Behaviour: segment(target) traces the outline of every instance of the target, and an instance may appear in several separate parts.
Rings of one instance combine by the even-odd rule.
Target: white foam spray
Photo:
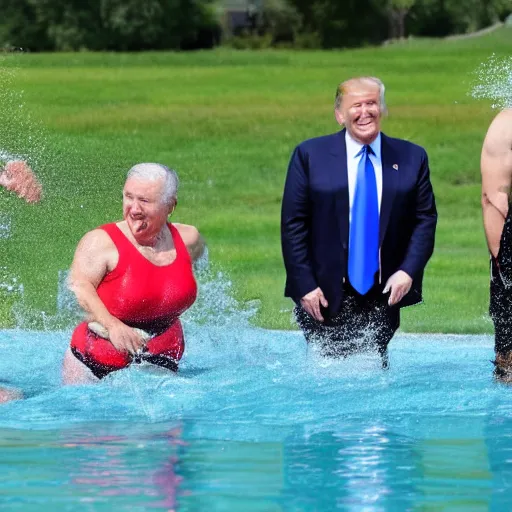
[[[493,54],[476,69],[474,73],[476,77],[475,82],[470,92],[471,96],[476,99],[492,100],[492,109],[497,109],[512,108],[512,56],[502,57]]]

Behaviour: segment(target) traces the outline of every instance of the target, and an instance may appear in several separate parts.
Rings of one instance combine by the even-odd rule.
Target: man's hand
[[[388,302],[388,306],[392,306],[400,302],[404,296],[408,293],[411,287],[413,280],[405,271],[399,270],[392,275],[388,280],[384,288],[383,293],[391,292]]]
[[[325,308],[329,305],[321,289],[319,287],[305,295],[300,301],[301,305],[306,312],[315,319],[320,322],[323,322],[324,320],[320,310],[320,305]]]
[[[132,328],[120,321],[119,321],[108,327],[109,339],[113,346],[120,352],[134,354],[138,352],[145,344],[140,335]]]

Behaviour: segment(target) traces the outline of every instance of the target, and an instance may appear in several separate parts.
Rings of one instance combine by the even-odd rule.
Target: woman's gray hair
[[[383,83],[380,79],[376,77],[366,76],[352,78],[343,82],[339,84],[336,90],[335,101],[335,110],[340,109],[343,97],[347,92],[347,90],[351,85],[359,83],[361,84],[366,83],[366,84],[371,83],[379,87],[379,96],[380,110],[381,114],[387,114],[387,107],[385,101],[385,87]]]
[[[172,199],[177,199],[177,196],[179,181],[176,171],[164,165],[156,163],[142,163],[134,165],[128,172],[126,179],[135,178],[151,181],[155,181],[159,179],[164,179],[164,187],[162,197],[162,201],[167,204],[171,202]]]

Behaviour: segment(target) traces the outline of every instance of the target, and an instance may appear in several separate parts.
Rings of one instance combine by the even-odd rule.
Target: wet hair
[[[162,201],[167,204],[171,202],[172,199],[177,199],[177,196],[179,181],[176,171],[164,165],[156,163],[140,163],[135,165],[128,171],[126,179],[137,178],[142,180],[153,181],[160,179],[164,179],[164,189],[162,195]]]
[[[343,96],[348,93],[350,86],[354,84],[367,84],[377,86],[379,89],[380,110],[382,114],[387,113],[387,109],[385,101],[385,87],[383,83],[379,78],[376,77],[366,76],[349,79],[339,84],[336,89],[335,100],[334,108],[337,110],[341,107]]]

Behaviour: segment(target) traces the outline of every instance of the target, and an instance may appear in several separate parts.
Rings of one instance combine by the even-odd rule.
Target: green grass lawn
[[[49,316],[56,312],[57,272],[69,267],[77,241],[88,229],[121,218],[121,190],[127,168],[140,161],[158,161],[176,168],[181,179],[178,209],[173,220],[197,225],[208,242],[211,261],[231,278],[236,298],[242,301],[258,299],[261,305],[254,323],[269,328],[290,328],[291,302],[283,297],[284,274],[279,241],[280,202],[287,164],[294,146],[305,139],[338,130],[333,115],[333,97],[337,83],[351,76],[365,74],[377,75],[386,83],[389,114],[383,125],[388,135],[409,139],[427,148],[439,212],[436,251],[425,273],[425,304],[403,310],[403,331],[480,333],[492,331],[488,316],[488,260],[480,213],[479,160],[483,137],[494,114],[490,101],[475,100],[468,94],[476,80],[475,70],[493,54],[507,57],[512,49],[512,30],[503,29],[483,37],[458,41],[414,41],[382,47],[347,51],[292,52],[288,51],[237,52],[220,49],[212,52],[120,54],[23,54],[0,57],[0,149],[27,157],[45,185],[45,201],[37,206],[25,205],[4,191],[0,191],[0,216],[11,219],[11,238],[0,240],[0,284],[16,277],[23,285],[24,304]],[[15,320],[10,307],[20,297],[0,286],[0,326],[12,326]]]

